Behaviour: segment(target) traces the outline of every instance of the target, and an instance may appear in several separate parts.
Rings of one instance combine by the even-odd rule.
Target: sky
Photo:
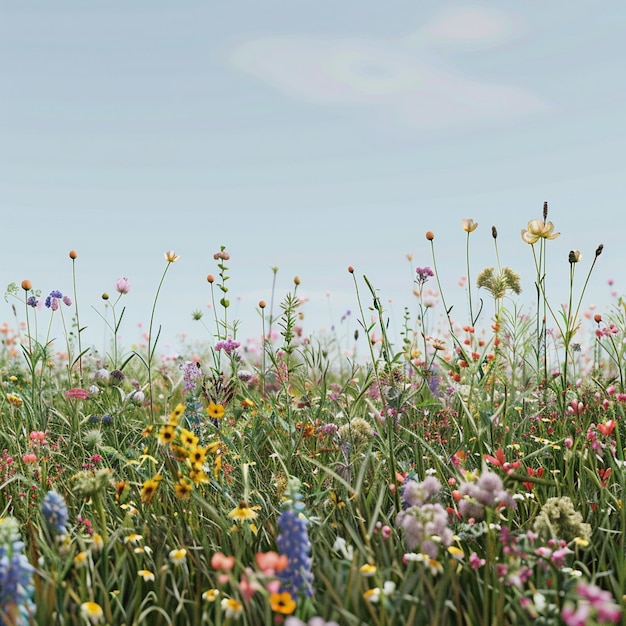
[[[72,294],[71,248],[79,253],[74,266],[84,344],[105,345],[103,291],[115,296],[116,279],[127,276],[132,288],[116,307],[126,307],[119,338],[130,343],[146,330],[168,249],[182,257],[168,268],[153,318],[163,350],[175,351],[181,337],[207,345],[215,341],[208,274],[218,274],[213,255],[224,245],[229,253],[229,319],[240,319],[239,339],[262,334],[258,300],[270,301],[275,278],[274,309],[299,276],[304,332],[317,334],[333,328],[349,336],[358,326],[358,303],[348,266],[353,265],[365,309],[369,303],[362,276],[373,282],[394,328],[400,327],[405,306],[415,314],[414,268],[434,265],[426,231],[433,230],[437,266],[444,293],[459,320],[465,315],[466,237],[460,221],[470,217],[480,224],[470,237],[470,284],[483,267],[496,265],[491,227],[497,226],[500,261],[522,275],[522,304],[535,299],[533,253],[519,234],[530,219],[541,218],[544,200],[560,237],[549,242],[547,287],[556,302],[566,302],[569,276],[568,252],[576,248],[584,254],[576,275],[576,298],[599,243],[605,244],[584,296],[584,306],[607,307],[624,291],[626,213],[626,5],[620,0],[592,2],[437,2],[353,0],[238,0],[10,1],[0,0],[0,205],[3,241],[0,287],[28,278],[44,296],[54,289]],[[0,301],[0,322],[24,318],[24,306],[12,297]],[[44,330],[50,311],[36,313]],[[200,322],[191,319],[197,309],[205,314]]]

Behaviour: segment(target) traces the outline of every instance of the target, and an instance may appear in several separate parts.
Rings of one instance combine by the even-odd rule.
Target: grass
[[[418,268],[415,278],[416,311],[405,309],[399,345],[387,335],[389,320],[375,285],[351,269],[360,317],[360,341],[368,343],[369,357],[356,362],[334,335],[304,335],[298,325],[298,278],[281,304],[259,302],[261,344],[254,350],[240,343],[227,296],[229,255],[224,246],[216,253],[217,277],[209,276],[215,314],[212,346],[194,360],[190,354],[175,361],[160,358],[154,318],[160,290],[176,254],[169,250],[151,311],[147,345],[125,349],[116,342],[125,311],[118,308],[130,285],[118,280],[116,300],[109,301],[111,342],[106,355],[85,346],[75,290],[70,298],[54,292],[46,298],[27,281],[9,287],[6,295],[19,301],[19,329],[2,326],[0,416],[0,624],[106,624],[386,625],[624,624],[626,583],[624,450],[626,393],[622,368],[626,307],[621,298],[610,316],[585,317],[581,312],[584,293],[571,293],[581,255],[570,254],[570,296],[568,305],[557,310],[545,290],[546,248],[555,234],[544,207],[543,220],[531,220],[523,236],[535,260],[537,308],[525,313],[518,302],[520,276],[499,262],[496,228],[492,229],[498,266],[478,272],[475,285],[468,281],[468,318],[463,325],[452,320],[438,276],[434,233],[428,232],[434,269]],[[63,324],[65,345],[61,354],[49,339],[53,319]],[[464,219],[466,271],[470,275],[470,237],[477,223]],[[586,275],[585,287],[603,249],[599,246]],[[74,285],[77,254],[70,252]],[[436,303],[426,290],[437,284]]]

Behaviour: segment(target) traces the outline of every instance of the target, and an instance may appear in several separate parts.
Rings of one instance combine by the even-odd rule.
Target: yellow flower
[[[141,501],[145,504],[149,504],[152,500],[154,496],[162,478],[160,474],[156,474],[153,478],[146,480],[143,485],[141,493]]]
[[[164,254],[165,258],[168,263],[173,263],[180,259],[181,257],[174,252],[174,250],[170,250]]]
[[[225,412],[224,406],[222,404],[218,404],[211,402],[207,408],[207,412],[210,417],[214,419],[220,419],[224,416]]]
[[[224,598],[221,602],[221,608],[224,610],[226,619],[238,619],[243,611],[243,606],[240,602],[233,598]]]
[[[220,593],[221,592],[217,589],[209,589],[202,594],[203,599],[208,602],[213,602],[219,597]]]
[[[270,596],[269,600],[272,611],[285,615],[289,615],[293,613],[296,607],[296,603],[289,592],[278,593],[274,592]]]
[[[236,508],[229,512],[228,516],[232,519],[234,519],[240,522],[257,518],[257,514],[254,509],[257,509],[261,507],[250,507],[244,502],[240,502]]]
[[[88,562],[89,555],[89,551],[80,551],[74,558],[74,565],[78,568],[86,566]]]
[[[6,397],[7,401],[11,404],[15,406],[21,406],[23,402],[22,398],[18,395],[14,393],[10,393],[6,395]]]
[[[94,533],[92,536],[92,548],[94,552],[97,552],[103,549],[104,545],[104,542],[102,536],[98,533]]]
[[[180,439],[181,445],[185,446],[190,448],[198,444],[199,438],[192,432],[188,430],[183,428],[180,433]]]
[[[464,231],[468,233],[472,232],[478,227],[478,223],[474,222],[473,219],[465,218],[462,221],[462,226]]]
[[[369,589],[362,594],[365,600],[371,603],[375,603],[379,602],[381,594],[380,588],[376,587],[375,588]]]
[[[155,574],[148,570],[143,569],[138,571],[138,575],[142,577],[144,581],[148,582],[149,581],[155,581]]]
[[[161,427],[158,434],[158,438],[161,444],[165,445],[171,443],[175,438],[175,427],[170,424]]]
[[[169,419],[169,424],[177,425],[180,418],[183,414],[186,409],[185,405],[181,403],[176,406],[171,413]]]
[[[377,569],[375,565],[371,564],[364,564],[360,569],[361,574],[365,577],[370,577],[374,575],[376,573]]]
[[[174,565],[180,565],[185,561],[187,552],[183,547],[179,549],[175,549],[169,552],[169,557]]]
[[[143,540],[143,536],[139,534],[135,533],[130,534],[124,538],[124,543],[126,544],[130,543],[134,545],[137,544]]]
[[[206,459],[206,448],[199,446],[194,446],[188,450],[188,457],[191,463],[193,468],[200,468],[204,463]]]
[[[174,487],[174,490],[179,499],[184,499],[188,498],[193,490],[193,485],[192,481],[185,477],[181,477]]]
[[[549,221],[544,223],[544,221],[540,219],[535,219],[528,222],[527,229],[522,229],[521,234],[523,241],[531,245],[535,244],[541,238],[552,240],[557,238],[561,233],[554,233],[554,227],[553,223]]]
[[[80,611],[82,616],[93,624],[97,624],[103,619],[104,615],[103,610],[100,605],[94,602],[85,602],[81,604]]]
[[[461,549],[455,546],[449,546],[448,548],[448,552],[454,559],[458,560],[462,560],[464,556],[464,551]]]

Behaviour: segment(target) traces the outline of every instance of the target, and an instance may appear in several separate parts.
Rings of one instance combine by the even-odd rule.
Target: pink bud
[[[115,289],[121,294],[128,294],[130,290],[130,281],[125,277],[123,278],[119,278],[116,282]]]

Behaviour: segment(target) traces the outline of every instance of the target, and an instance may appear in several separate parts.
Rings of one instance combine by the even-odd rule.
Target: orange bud
[[[433,240],[435,235],[434,234],[432,231],[427,231],[425,236],[427,240],[431,241]]]
[[[28,280],[26,279],[22,281],[21,286],[23,290],[28,291],[32,289],[32,284],[30,280]]]
[[[76,250],[70,250],[69,255],[69,257],[73,260],[75,260],[77,258],[78,254]]]
[[[210,274],[207,277],[207,281],[212,284],[214,281],[214,276]]]

